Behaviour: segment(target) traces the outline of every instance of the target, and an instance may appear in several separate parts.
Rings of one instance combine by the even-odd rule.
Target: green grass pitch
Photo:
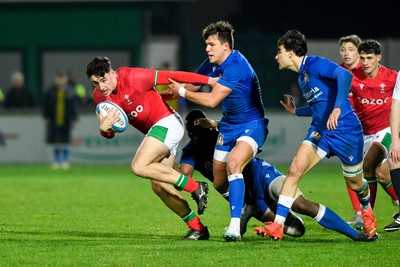
[[[398,249],[400,245],[400,232],[385,233],[382,228],[392,221],[391,217],[398,209],[392,205],[389,196],[379,187],[375,209],[380,237],[377,242],[367,243],[357,243],[344,236],[321,227],[310,218],[302,216],[306,226],[306,234],[300,238],[285,237],[282,241],[277,242],[254,235],[253,228],[261,223],[252,218],[249,223],[247,232],[240,243],[227,243],[223,241],[224,228],[230,223],[228,203],[218,195],[215,190],[210,190],[208,207],[204,215],[200,216],[204,224],[208,226],[211,236],[210,241],[189,241],[181,240],[188,230],[186,225],[174,214],[169,210],[151,190],[149,181],[132,176],[129,165],[73,165],[69,171],[53,170],[47,165],[0,165],[0,266],[203,266],[394,266],[398,261]],[[299,184],[306,198],[330,207],[346,220],[352,217],[353,213],[342,176],[340,166],[322,164],[313,169]],[[183,192],[191,207],[196,211],[196,205],[188,193]],[[280,170],[286,173],[287,165],[279,165]],[[200,180],[204,180],[201,176],[195,176]]]

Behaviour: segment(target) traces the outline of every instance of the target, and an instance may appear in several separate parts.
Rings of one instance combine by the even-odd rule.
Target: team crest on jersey
[[[130,99],[129,100],[129,95],[124,95],[124,99],[127,101],[128,105],[131,105],[132,103]]]
[[[318,140],[322,137],[321,136],[318,132],[314,131],[312,133],[311,131],[310,137],[316,140]]]
[[[384,89],[386,85],[383,83],[382,82],[379,86],[381,87],[381,89],[380,93],[385,93],[385,89]]]
[[[309,81],[308,75],[305,70],[304,72],[303,70],[303,74],[305,83],[308,83]]]
[[[219,134],[217,140],[217,145],[219,145],[223,146],[224,140],[223,141],[224,137],[222,134]]]

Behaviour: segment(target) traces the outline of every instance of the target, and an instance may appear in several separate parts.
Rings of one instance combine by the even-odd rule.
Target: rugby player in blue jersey
[[[275,58],[279,65],[279,70],[288,69],[298,73],[298,82],[300,89],[309,106],[301,108],[296,108],[289,95],[285,95],[286,101],[280,101],[286,110],[293,114],[300,116],[312,116],[312,121],[305,139],[300,146],[288,171],[279,196],[275,220],[263,227],[264,234],[276,240],[283,239],[283,226],[289,210],[294,202],[298,184],[303,175],[312,168],[325,157],[336,156],[340,159],[344,176],[347,186],[356,192],[361,205],[365,235],[375,240],[378,236],[376,232],[376,220],[370,204],[370,195],[367,181],[363,177],[363,134],[361,124],[351,107],[348,96],[352,79],[350,72],[331,61],[318,56],[307,56],[307,43],[304,35],[296,30],[290,30],[277,41],[277,54]],[[325,209],[325,213],[330,212]]]
[[[180,169],[183,174],[192,175],[194,170],[198,171],[209,180],[213,182],[212,163],[214,143],[218,135],[217,122],[207,119],[205,114],[200,110],[193,110],[185,117],[187,132],[191,140],[183,149],[180,164]],[[259,214],[256,218],[264,222],[273,220],[275,216],[274,211],[281,187],[284,180],[285,176],[272,165],[259,158],[252,158],[248,165],[245,167],[243,172],[246,189],[246,202],[255,206]],[[323,227],[334,230],[347,236],[356,241],[366,242],[375,240],[375,238],[371,238],[356,231],[331,210],[323,205],[312,202],[306,199],[298,188],[292,208],[296,212],[311,217]],[[293,214],[289,211],[288,218],[285,222],[284,233],[296,237],[302,236],[305,231],[303,223]],[[243,222],[247,223],[248,219],[243,212],[241,231],[243,236],[246,226]],[[264,227],[256,227],[254,232],[264,237]]]
[[[220,21],[204,27],[202,35],[205,41],[208,58],[201,64],[196,72],[213,77],[220,77],[210,92],[196,92],[200,87],[184,86],[171,80],[170,91],[195,103],[203,106],[214,107],[221,103],[223,116],[219,124],[219,134],[215,148],[213,164],[214,187],[228,199],[229,197],[231,217],[230,223],[224,235],[226,241],[237,241],[241,240],[240,231],[240,221],[245,192],[243,176],[243,169],[264,144],[268,133],[268,120],[265,116],[265,111],[262,100],[260,84],[257,75],[247,60],[239,51],[234,49],[233,27],[229,22]]]

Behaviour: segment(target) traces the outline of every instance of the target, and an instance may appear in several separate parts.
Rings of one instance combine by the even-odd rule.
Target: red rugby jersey
[[[168,77],[178,82],[186,83],[207,84],[210,77],[194,73],[178,71],[172,71],[137,68],[122,67],[116,70],[117,76],[117,81],[116,94],[112,94],[106,98],[95,88],[94,91],[94,101],[96,105],[100,102],[105,100],[113,102],[119,105],[126,113],[129,119],[130,124],[145,135],[153,125],[161,119],[167,117],[175,112],[162,98],[155,89],[155,86],[161,84],[169,84]]]
[[[392,100],[392,96],[396,80],[397,74],[396,70],[391,70],[381,65],[375,78],[370,78],[366,76],[362,68],[352,71],[354,77],[352,82],[351,89],[353,96],[353,107],[362,124],[364,132],[364,135],[374,134],[381,130],[390,126],[390,111]]]

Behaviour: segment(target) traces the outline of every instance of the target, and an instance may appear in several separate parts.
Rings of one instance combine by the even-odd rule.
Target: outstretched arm
[[[172,79],[169,79],[171,83],[169,87],[169,91],[175,94],[185,98],[197,104],[208,107],[214,108],[225,98],[231,93],[232,89],[229,88],[218,83],[215,83],[211,92],[195,92],[187,90],[179,83]],[[218,78],[210,78],[210,82],[213,83]]]

